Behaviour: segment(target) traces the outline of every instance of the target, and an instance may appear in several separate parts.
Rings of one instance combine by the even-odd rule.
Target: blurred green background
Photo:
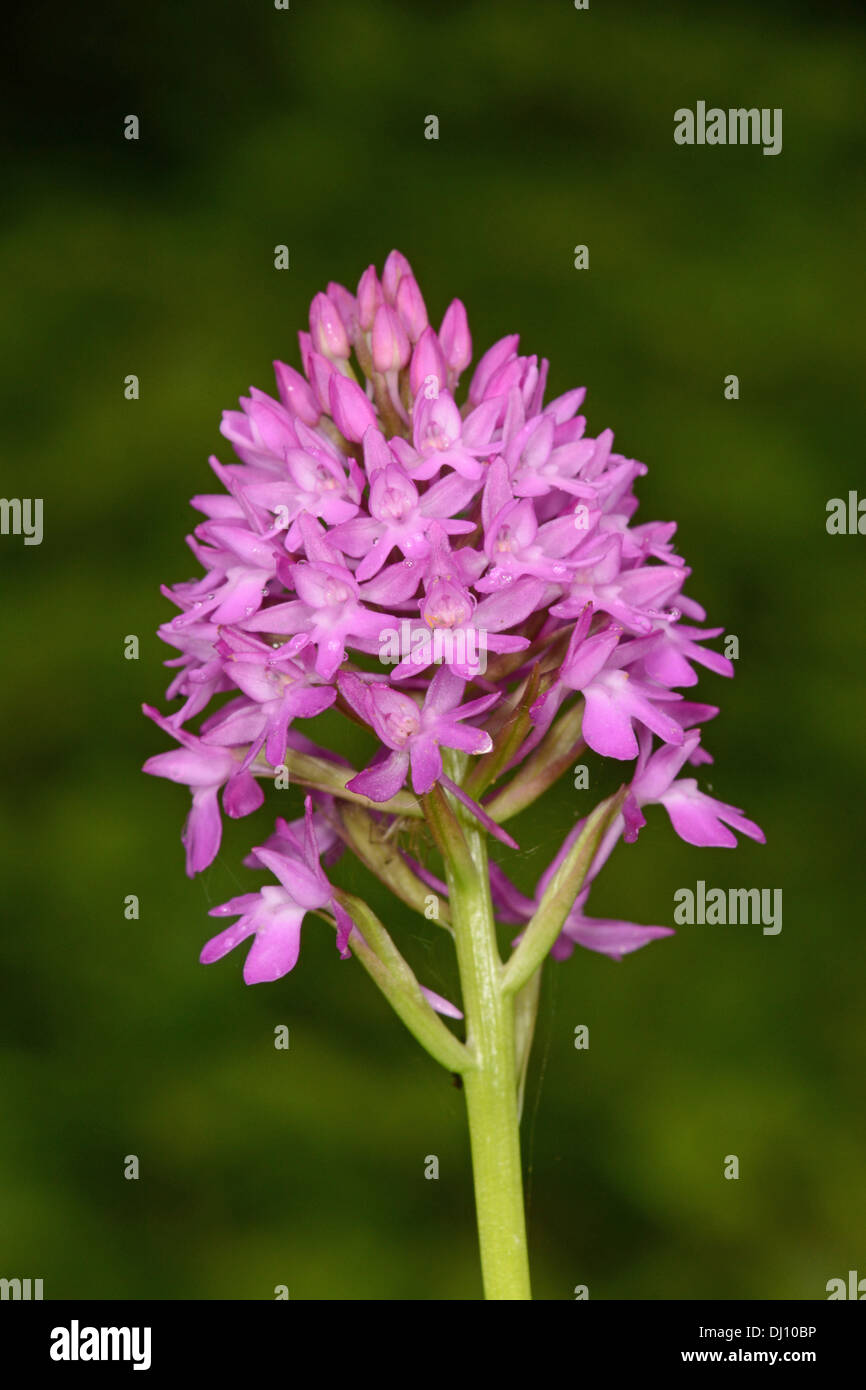
[[[699,690],[723,709],[705,738],[717,761],[701,781],[764,825],[768,845],[701,851],[680,843],[658,807],[635,848],[620,847],[593,895],[594,913],[670,924],[678,886],[783,888],[784,929],[689,927],[617,965],[586,952],[548,968],[523,1130],[535,1296],[568,1300],[582,1283],[594,1298],[824,1298],[827,1279],[866,1268],[863,1073],[864,538],[826,535],[825,502],[865,483],[862,452],[862,23],[848,6],[590,6],[561,3],[247,5],[221,0],[202,6],[35,6],[20,18],[24,57],[6,92],[7,205],[2,226],[3,495],[45,498],[44,544],[1,538],[4,762],[0,1276],[43,1277],[46,1297],[268,1299],[284,1283],[294,1299],[462,1299],[480,1296],[462,1096],[398,1024],[356,963],[340,963],[326,930],[309,921],[297,970],[275,986],[243,987],[240,951],[207,970],[196,959],[212,928],[206,909],[254,881],[239,861],[275,808],[227,828],[219,861],[197,881],[185,879],[179,836],[188,793],[138,771],[168,741],[139,714],[142,699],[166,706],[157,625],[173,612],[157,587],[190,576],[188,496],[212,487],[207,454],[230,458],[218,419],[252,383],[272,391],[271,359],[294,362],[310,299],[330,278],[349,284],[396,245],[410,257],[436,323],[452,295],[466,301],[477,352],[508,331],[551,360],[551,394],[586,383],[590,432],[613,426],[620,451],[647,461],[639,519],[677,519],[694,595],[741,645],[735,682],[705,676]],[[672,112],[697,102],[784,109],[784,149],[676,147]],[[587,801],[568,779],[515,828],[524,851],[512,872],[528,888]],[[428,985],[453,990],[453,963],[435,927],[370,894]],[[275,244],[290,246],[291,270],[273,270]],[[125,635],[141,637],[140,661],[123,660]],[[126,114],[140,116],[141,140],[123,140]],[[724,1155],[739,1155],[740,1180],[723,1180]],[[140,375],[141,400],[124,400],[126,374]],[[139,1155],[141,1179],[123,1180],[125,1155]],[[575,244],[589,245],[590,270],[573,269]],[[289,1025],[290,1051],[274,1050],[275,1025]],[[726,374],[740,376],[740,400],[723,399]],[[423,139],[426,115],[439,115],[439,142]],[[123,916],[128,893],[140,895],[140,921]],[[428,1154],[440,1157],[440,1181],[423,1178]],[[589,1051],[572,1046],[580,1023],[590,1026]]]

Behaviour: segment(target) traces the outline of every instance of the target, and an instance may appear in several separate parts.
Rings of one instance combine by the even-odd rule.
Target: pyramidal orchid
[[[183,835],[189,875],[205,870],[220,850],[221,816],[256,818],[247,865],[268,881],[212,909],[211,916],[235,919],[200,951],[205,964],[242,948],[246,983],[274,982],[292,972],[307,930],[331,930],[339,958],[355,957],[431,1057],[462,1079],[467,1104],[485,1294],[494,1299],[530,1298],[518,1129],[543,962],[571,957],[577,945],[617,961],[672,930],[586,915],[591,886],[618,844],[637,840],[647,804],[663,804],[676,833],[691,845],[732,847],[738,833],[763,842],[763,832],[738,809],[706,795],[682,770],[709,762],[699,727],[719,711],[684,698],[702,666],[731,677],[732,663],[708,645],[722,630],[701,628],[705,611],[683,591],[691,572],[673,549],[674,523],[634,523],[642,464],[614,452],[612,431],[588,435],[582,387],[545,402],[548,362],[520,354],[518,335],[507,335],[483,353],[464,388],[473,353],[466,310],[454,299],[436,332],[407,259],[394,250],[380,277],[371,265],[353,293],[333,282],[311,302],[309,332],[299,333],[301,369],[275,362],[276,396],[254,388],[221,422],[236,461],[210,460],[219,488],[192,498],[201,519],[187,540],[204,576],[164,591],[179,612],[159,632],[175,651],[170,715],[144,710],[177,745],[148,759],[144,771],[188,786],[193,800]],[[583,755],[610,763],[622,785],[571,827],[529,897],[487,853],[492,838],[519,864],[520,848],[505,824],[539,800]],[[453,938],[462,998],[449,1002],[421,982],[402,953],[407,909]],[[301,815],[261,835],[267,784],[276,803],[289,784],[302,792]],[[380,879],[396,899],[387,927],[356,891],[359,865]],[[370,761],[356,767],[332,746],[335,717],[365,730]]]

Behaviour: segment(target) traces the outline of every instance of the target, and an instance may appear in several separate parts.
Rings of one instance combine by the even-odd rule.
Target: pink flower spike
[[[197,575],[162,590],[175,609],[159,630],[169,649],[171,716],[145,710],[174,743],[146,761],[144,771],[188,787],[191,804],[182,835],[189,875],[205,870],[219,852],[223,817],[256,814],[266,794],[282,798],[287,776],[304,794],[304,816],[251,835],[244,864],[269,880],[212,911],[231,920],[203,949],[202,961],[215,961],[245,941],[244,977],[250,984],[279,978],[295,968],[305,916],[325,913],[343,958],[363,939],[327,878],[330,863],[360,846],[353,824],[370,832],[363,865],[423,913],[428,889],[449,905],[448,930],[459,920],[464,880],[432,856],[450,852],[423,827],[437,785],[503,854],[519,847],[500,823],[530,807],[564,771],[566,752],[610,762],[590,774],[600,787],[625,763],[618,797],[563,828],[563,839],[528,898],[490,863],[491,894],[501,920],[531,929],[503,967],[504,999],[516,996],[548,953],[563,960],[577,945],[618,960],[671,930],[587,915],[587,895],[615,849],[664,827],[661,805],[680,839],[699,847],[734,847],[741,835],[763,843],[763,830],[736,807],[701,791],[695,774],[713,760],[700,735],[718,708],[691,698],[705,669],[730,678],[735,666],[714,644],[722,635],[690,593],[691,571],[676,545],[676,522],[638,519],[637,487],[647,465],[616,451],[613,430],[584,416],[585,387],[567,390],[545,404],[549,364],[539,351],[521,355],[518,334],[507,334],[482,351],[474,367],[467,309],[452,297],[436,333],[408,259],[393,249],[380,275],[372,264],[359,277],[356,294],[333,280],[312,301],[296,364],[275,360],[276,395],[254,387],[223,415],[219,429],[235,453],[227,464],[213,457],[214,492],[198,491],[189,546]],[[374,978],[437,1059],[465,1071],[466,1047],[433,1019],[399,972]],[[339,754],[341,719],[360,722],[368,757],[350,740]],[[453,1019],[461,1012],[431,990],[421,991],[433,1008]],[[568,878],[566,920],[557,891]]]

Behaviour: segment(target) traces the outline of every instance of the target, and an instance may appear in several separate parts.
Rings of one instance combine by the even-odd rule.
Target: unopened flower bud
[[[355,297],[343,286],[337,282],[329,282],[327,288],[327,294],[336,307],[350,340],[356,336],[358,320],[358,306]]]
[[[289,365],[276,360],[273,364],[280,398],[292,415],[300,419],[307,425],[316,426],[321,415],[321,410],[311,387],[302,375]]]
[[[336,372],[331,360],[314,351],[310,353],[307,374],[316,397],[325,413],[330,410],[330,379]]]
[[[360,443],[367,428],[372,425],[378,427],[378,421],[375,410],[362,389],[353,381],[335,372],[330,379],[329,394],[330,412],[339,430],[347,440]]]
[[[459,299],[454,299],[445,312],[439,332],[439,339],[445,359],[449,368],[458,374],[466,368],[471,360],[472,352],[472,344],[465,307]]]
[[[515,356],[520,336],[512,333],[496,342],[482,357],[478,363],[469,390],[469,402],[475,406],[484,399],[486,388],[492,376],[508,361]]]
[[[383,304],[376,311],[372,335],[372,349],[373,363],[377,372],[384,373],[399,370],[408,363],[410,355],[410,346],[408,337],[398,312],[390,306]]]
[[[399,283],[396,296],[396,307],[410,339],[413,343],[417,341],[429,323],[425,304],[419,287],[413,275],[405,273]]]
[[[410,391],[415,398],[425,390],[425,383],[436,382],[436,394],[447,386],[447,366],[435,332],[429,325],[421,335],[414,349],[410,367]]]
[[[373,325],[376,310],[384,301],[382,288],[377,276],[375,266],[371,265],[363,273],[359,281],[357,296],[359,325],[364,332],[369,332]]]
[[[393,249],[387,258],[383,268],[382,287],[385,299],[390,305],[395,305],[398,287],[403,275],[412,275],[411,267],[405,255]]]
[[[310,312],[310,323],[312,342],[316,351],[329,358],[347,360],[350,354],[350,346],[346,330],[336,306],[329,296],[319,292],[313,299]]]

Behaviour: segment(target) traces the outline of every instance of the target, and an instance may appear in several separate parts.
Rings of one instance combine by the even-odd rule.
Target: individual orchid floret
[[[484,548],[491,566],[477,584],[478,591],[486,593],[495,592],[526,576],[545,579],[558,584],[567,583],[573,564],[567,559],[580,541],[571,514],[540,525],[530,498],[516,499],[512,493],[504,460],[500,459],[489,465],[482,512],[485,528]]]
[[[627,671],[611,668],[623,630],[614,623],[593,635],[587,635],[593,611],[587,605],[575,627],[557,681],[533,706],[530,713],[540,732],[546,731],[562,699],[571,691],[581,691],[585,704],[581,733],[589,747],[599,754],[621,760],[637,758],[638,747],[634,723],[645,726],[669,743],[683,743],[683,727],[670,715],[658,708],[658,703],[681,698],[662,687],[633,678]],[[627,660],[627,646],[619,651],[621,659]]]
[[[312,825],[319,861],[330,867],[340,859],[345,847],[335,827],[333,798],[321,794],[319,798],[321,809],[313,809]],[[306,805],[303,816],[290,822],[281,817],[276,818],[274,831],[261,848],[278,853],[304,858],[307,827]],[[243,860],[245,867],[259,869],[265,867],[254,848]]]
[[[165,590],[166,595],[184,611],[172,620],[173,627],[178,630],[199,625],[204,618],[217,625],[235,622],[254,613],[260,606],[265,587],[274,574],[276,559],[270,560],[267,567],[253,568],[239,561],[235,563],[214,554],[214,567],[205,579],[194,583],[176,585],[173,590]],[[206,559],[207,551],[190,539],[191,546],[201,559]]]
[[[361,493],[357,471],[347,467],[321,448],[317,453],[299,448],[287,451],[283,477],[251,482],[246,490],[249,501],[275,515],[271,532],[289,531],[293,522],[304,513],[321,518],[327,525],[337,525],[354,517],[358,512]]]
[[[260,846],[254,850],[257,860],[275,875],[281,886],[266,885],[257,893],[240,895],[209,911],[211,916],[238,916],[239,920],[209,941],[201,952],[200,961],[205,964],[216,962],[252,935],[255,939],[244,965],[243,975],[247,984],[275,981],[292,970],[298,959],[302,923],[308,912],[327,908],[334,913],[337,924],[337,949],[344,958],[349,954],[347,944],[353,925],[351,918],[334,896],[333,890],[321,869],[313,821],[312,798],[305,799],[305,824],[303,849],[280,852]]]
[[[143,766],[144,771],[188,786],[192,792],[192,806],[182,836],[186,852],[187,874],[192,876],[209,866],[218,852],[222,834],[218,794],[223,787],[223,808],[231,818],[243,817],[258,809],[264,801],[263,791],[254,778],[231,752],[206,743],[174,725],[150,706],[144,705],[144,712],[182,745],[178,749],[150,757]]]
[[[645,566],[630,570],[622,570],[622,544],[617,535],[604,535],[592,542],[591,552],[585,556],[578,551],[571,557],[576,561],[576,568],[567,597],[550,609],[554,616],[565,619],[577,617],[588,602],[596,609],[606,612],[627,630],[639,635],[651,634],[655,622],[667,615],[662,612],[663,606],[677,596],[688,574],[688,570],[671,565]]]
[[[288,655],[295,655],[310,643],[317,648],[316,673],[326,680],[331,680],[345,658],[347,641],[362,642],[366,650],[377,650],[382,629],[397,622],[395,617],[368,610],[362,601],[361,589],[348,569],[337,564],[304,562],[292,566],[292,576],[298,598],[264,610],[243,624],[248,631],[292,635]]]
[[[476,481],[483,477],[483,467],[479,457],[490,453],[498,409],[488,404],[480,407],[463,420],[456,404],[449,392],[444,390],[429,398],[423,396],[416,402],[413,418],[413,448],[398,439],[393,442],[399,459],[417,481],[426,480],[435,476],[445,467],[453,469],[464,477]]]
[[[694,778],[678,780],[657,799],[665,807],[676,833],[687,843],[703,847],[712,846],[734,848],[738,844],[734,830],[762,844],[766,841],[764,833],[756,823],[747,818],[740,809],[720,801],[700,791]]]
[[[477,364],[468,392],[468,402],[475,407],[485,398],[485,393],[492,378],[503,366],[516,358],[520,335],[512,334],[499,340],[484,353]]]
[[[241,412],[227,411],[223,413],[220,431],[232,445],[239,458],[252,467],[261,467],[273,472],[276,461],[283,458],[287,449],[297,445],[295,422],[290,412],[263,392],[252,387],[250,397],[240,399]]]
[[[413,789],[418,795],[426,794],[444,773],[440,746],[478,755],[491,751],[492,743],[489,734],[462,722],[486,712],[500,698],[496,693],[459,705],[466,684],[443,666],[434,676],[422,707],[409,696],[380,681],[366,682],[356,675],[345,673],[338,678],[340,691],[349,703],[374,730],[390,753],[384,760],[360,773],[347,784],[349,790],[380,803],[391,799],[403,785],[410,768]]]
[[[463,680],[475,679],[486,669],[487,653],[509,654],[525,650],[530,644],[527,637],[509,634],[503,630],[515,625],[537,608],[546,586],[535,581],[522,581],[506,593],[499,593],[477,604],[470,592],[453,578],[436,577],[429,582],[420,605],[420,621],[404,620],[400,630],[405,633],[403,658],[393,668],[393,681],[400,681],[417,674],[440,662]]]
[[[592,485],[576,476],[582,466],[592,458],[595,446],[592,440],[581,440],[555,447],[555,425],[552,417],[542,415],[532,418],[516,432],[506,448],[504,456],[512,488],[516,496],[530,498],[543,497],[552,490],[564,491],[580,498],[594,499],[598,493]]]
[[[454,473],[432,485],[421,497],[415,484],[402,467],[394,462],[377,469],[371,481],[368,502],[369,514],[343,524],[334,530],[334,540],[347,555],[361,557],[355,572],[357,581],[364,581],[379,572],[395,548],[412,561],[425,560],[432,553],[428,533],[431,519],[439,519],[443,532],[450,535],[471,534],[475,528],[471,521],[457,519],[454,515],[466,506],[476,491],[474,485]]]
[[[657,630],[647,641],[645,653],[640,660],[640,671],[649,678],[669,687],[679,686],[688,687],[696,684],[699,678],[691,663],[696,663],[720,675],[730,678],[734,676],[734,666],[729,658],[700,644],[723,633],[724,628],[702,629],[671,620],[660,619],[657,623]]]
[[[166,691],[166,699],[171,700],[178,696],[185,697],[184,705],[170,719],[171,724],[181,725],[201,713],[207,706],[214,695],[230,688],[230,684],[224,672],[222,659],[215,647],[219,634],[218,626],[204,620],[179,630],[170,623],[164,624],[157,631],[162,641],[180,651],[181,655],[165,662],[166,666],[179,669]]]
[[[694,777],[677,778],[677,774],[688,760],[693,760],[702,736],[698,730],[689,730],[680,748],[660,748],[651,754],[651,739],[645,735],[631,787],[631,800],[637,809],[655,802],[664,807],[674,829],[687,844],[707,848],[734,849],[737,844],[736,830],[763,845],[766,841],[764,831],[738,809],[699,790]],[[637,830],[632,830],[632,838],[637,837]]]
[[[695,779],[677,777],[686,762],[701,762],[712,759],[700,748],[700,730],[689,728],[680,747],[668,744],[654,750],[652,736],[646,729],[640,732],[640,750],[634,774],[620,813],[611,823],[600,843],[590,876],[595,877],[621,836],[627,844],[634,843],[646,823],[642,808],[651,804],[663,804],[677,834],[687,843],[700,847],[735,848],[737,843],[734,830],[760,843],[766,843],[763,831],[737,808],[727,805],[699,790]],[[694,717],[703,718],[716,713],[712,707],[696,706]]]
[[[243,696],[224,706],[202,726],[203,743],[226,747],[246,746],[242,767],[249,767],[264,746],[268,762],[275,767],[282,765],[286,750],[288,729],[295,719],[311,719],[329,709],[337,697],[336,689],[323,683],[310,666],[307,649],[303,649],[294,660],[257,641],[248,634],[225,634],[217,648],[226,661],[226,670]]]

